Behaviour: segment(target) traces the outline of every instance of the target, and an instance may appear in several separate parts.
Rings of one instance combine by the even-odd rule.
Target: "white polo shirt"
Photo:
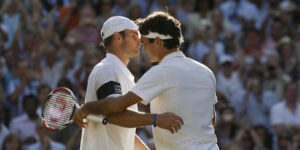
[[[202,64],[184,56],[182,52],[178,51],[167,55],[158,65],[153,67],[143,75],[136,85],[131,91],[143,99],[145,104],[150,102],[151,109],[151,113],[157,113],[172,112],[183,118],[184,124],[178,133],[172,134],[167,130],[156,127],[153,130],[154,137],[157,150],[214,150],[218,149],[217,140],[212,122],[213,115],[213,106],[217,103],[216,92],[216,81],[212,71]]]
[[[297,103],[297,107],[295,113],[294,113],[288,108],[286,104],[286,100],[283,100],[283,101],[276,104],[272,107],[271,112],[271,124],[274,125],[272,126],[281,124],[284,125],[294,125],[299,126],[300,124],[300,103]]]
[[[88,102],[97,100],[102,99],[109,96],[119,96],[124,94],[128,92],[135,84],[134,77],[125,65],[121,61],[118,57],[108,52],[105,59],[104,59],[94,67],[89,77],[88,82],[87,90],[85,99],[87,103]],[[80,150],[134,150],[135,128],[125,128],[111,124],[103,125],[100,123],[88,122],[87,127],[83,130]],[[130,108],[137,111],[137,104],[130,107]]]

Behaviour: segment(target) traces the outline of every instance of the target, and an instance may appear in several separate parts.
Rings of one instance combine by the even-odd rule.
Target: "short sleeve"
[[[103,99],[112,95],[116,96],[117,94],[118,96],[122,95],[122,90],[121,85],[116,73],[114,73],[112,69],[105,69],[105,67],[103,68],[97,68],[99,69],[93,71],[90,75],[88,81],[86,96],[86,102],[92,101],[99,100]]]
[[[136,85],[131,90],[131,92],[135,93],[138,96],[143,99],[143,103],[147,105],[150,101],[161,93],[168,88],[167,82],[166,81],[167,77],[166,75],[167,73],[161,67],[155,66],[145,73],[139,80]]]

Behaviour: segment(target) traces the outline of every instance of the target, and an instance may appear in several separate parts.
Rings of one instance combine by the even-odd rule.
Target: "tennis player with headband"
[[[132,21],[127,18],[119,16],[114,16],[104,22],[101,32],[104,47],[107,51],[106,58],[97,64],[96,64],[91,73],[88,80],[87,90],[85,99],[85,103],[94,101],[95,102],[105,98],[120,96],[128,92],[135,84],[134,77],[128,69],[127,66],[131,58],[139,55],[139,49],[141,43],[138,30],[138,26]],[[135,127],[148,125],[152,125],[154,116],[153,114],[144,114],[137,112],[137,104],[129,105],[127,110],[119,114],[107,116],[110,124],[105,125],[89,121],[88,124],[82,124],[79,126],[86,127],[83,130],[80,149],[83,150],[130,150],[139,149],[141,150],[148,149],[143,143],[135,134]],[[181,119],[181,118],[171,113],[165,113],[157,115],[157,121],[153,123],[159,125],[159,127],[171,130],[171,121]]]
[[[107,116],[124,111],[128,107],[139,102],[146,104],[151,103],[151,113],[157,113],[172,112],[183,118],[184,124],[178,132],[179,133],[172,134],[161,128],[153,128],[153,132],[156,148],[158,150],[218,150],[217,141],[214,129],[215,117],[215,110],[214,106],[217,102],[216,91],[216,81],[213,73],[209,68],[198,62],[186,57],[179,49],[183,39],[179,21],[165,12],[154,12],[145,18],[137,21],[141,35],[141,39],[144,46],[144,50],[149,56],[151,62],[158,62],[159,64],[153,67],[144,74],[133,88],[126,94],[120,97],[110,98],[95,102],[87,103],[75,112],[74,120],[79,125],[83,123],[81,120],[91,113],[96,114],[101,114]],[[181,124],[177,120],[175,123]]]

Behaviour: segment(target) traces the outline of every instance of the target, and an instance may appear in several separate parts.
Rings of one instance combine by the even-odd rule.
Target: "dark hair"
[[[176,19],[172,16],[165,12],[158,11],[151,14],[147,17],[144,19],[140,19],[136,20],[137,25],[138,23],[140,33],[143,35],[146,35],[150,32],[148,31],[155,32],[165,35],[169,35],[173,37],[172,39],[163,40],[164,44],[164,46],[168,49],[181,47],[179,46],[183,43],[183,38],[181,28],[181,23]],[[148,42],[153,43],[154,39],[149,39],[150,41]]]
[[[234,107],[227,105],[229,106],[226,106],[220,109],[220,115],[221,115],[226,111],[224,110],[229,110],[234,114],[235,114],[235,110]]]
[[[247,78],[251,78],[256,77],[259,79],[260,83],[263,83],[263,76],[264,76],[263,72],[259,69],[254,69],[250,70],[247,74]]]
[[[114,34],[108,37],[104,40],[102,45],[107,49],[110,45],[111,47],[111,42],[112,44]],[[122,32],[118,32],[124,39],[125,36],[125,31],[120,31]]]
[[[2,150],[5,150],[6,149],[5,146],[8,142],[10,142],[15,139],[16,139],[19,145],[17,149],[17,150],[21,150],[22,144],[20,138],[15,134],[10,134],[8,135],[7,135],[3,141],[2,146]]]
[[[194,11],[197,12],[201,12],[204,6],[206,6],[207,11],[211,11],[214,7],[215,4],[213,0],[198,0],[194,2]]]
[[[28,101],[30,99],[34,100],[35,105],[38,106],[39,104],[38,98],[35,96],[31,94],[29,95],[28,95],[23,98],[23,103],[22,101],[23,107],[24,109],[25,107],[25,105]]]

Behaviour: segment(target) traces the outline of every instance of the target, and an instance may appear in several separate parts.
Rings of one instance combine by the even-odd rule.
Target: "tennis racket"
[[[72,117],[76,109],[80,107],[76,101],[76,99],[72,91],[69,89],[65,87],[58,87],[60,88],[55,88],[47,97],[44,103],[42,110],[42,117],[43,125],[47,128],[51,130],[61,130],[68,126],[69,124],[73,123]],[[88,121],[91,121],[104,124],[104,125],[108,123],[108,122],[107,118],[105,118],[98,116],[92,115],[88,115],[87,118]]]

